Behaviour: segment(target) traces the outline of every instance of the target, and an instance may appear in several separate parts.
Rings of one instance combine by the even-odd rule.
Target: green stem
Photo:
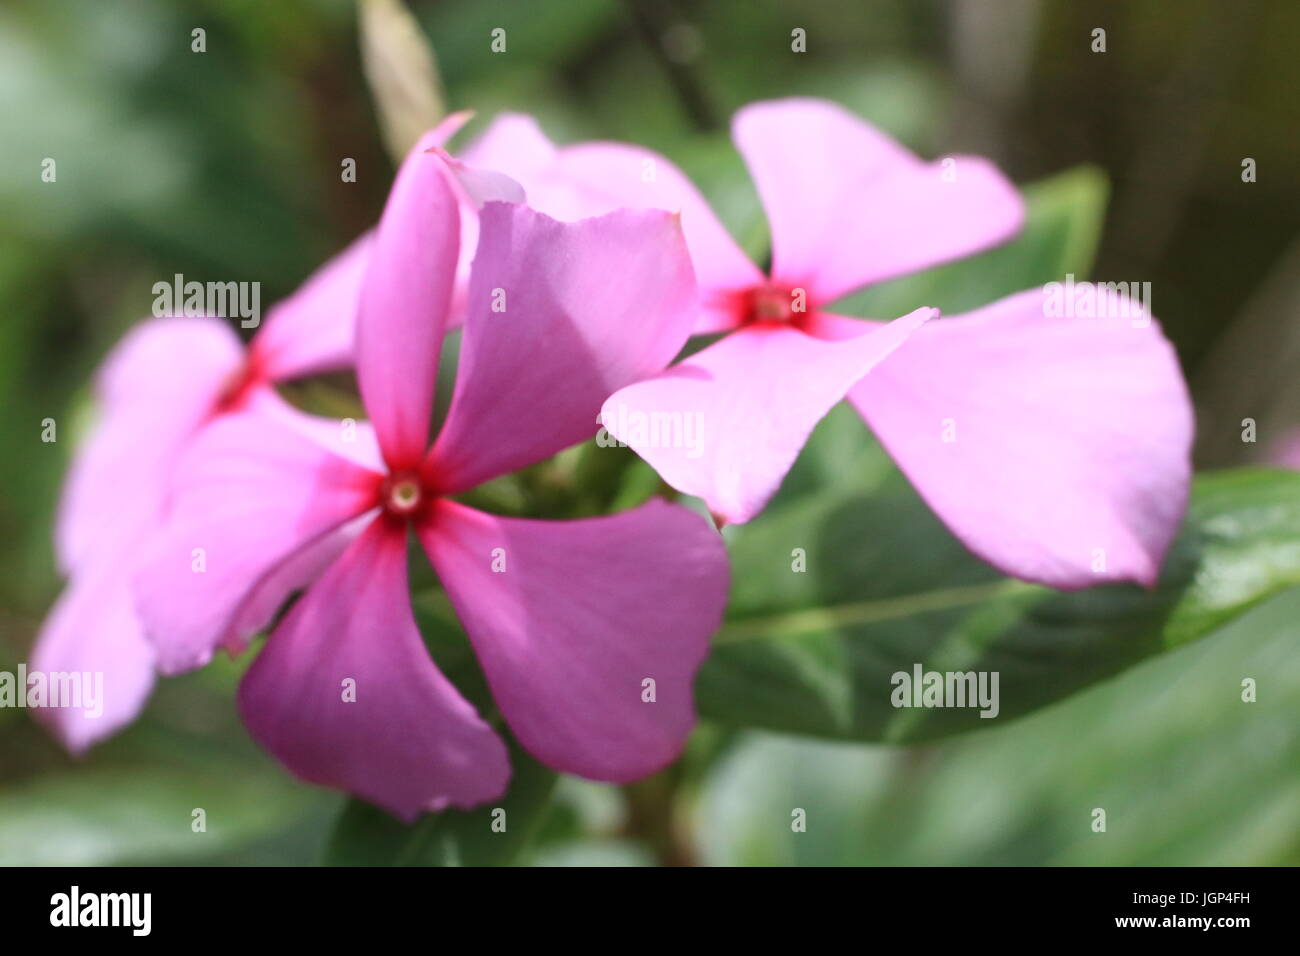
[[[689,827],[679,812],[682,806],[681,791],[683,773],[679,762],[657,774],[622,788],[628,814],[624,832],[627,837],[645,843],[652,851],[659,866],[697,866],[697,853],[690,837]]]

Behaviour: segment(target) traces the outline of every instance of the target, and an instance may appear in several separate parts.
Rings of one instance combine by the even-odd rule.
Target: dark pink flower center
[[[386,514],[395,519],[405,521],[416,517],[424,511],[434,496],[419,474],[414,472],[399,472],[390,475],[383,481],[380,491],[380,502]]]
[[[808,316],[809,306],[805,290],[771,283],[766,283],[733,294],[732,308],[740,325],[767,324],[783,324],[802,329]]]

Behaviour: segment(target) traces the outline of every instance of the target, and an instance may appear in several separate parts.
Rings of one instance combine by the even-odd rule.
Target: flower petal
[[[104,553],[118,553],[134,544],[141,527],[151,527],[159,520],[165,480],[182,445],[211,413],[225,385],[243,363],[243,348],[229,327],[219,319],[171,317],[148,320],[132,328],[105,360],[96,382],[100,417],[76,453],[62,493],[55,535],[60,566],[65,574]]]
[[[375,472],[381,473],[386,469],[373,427],[365,420],[329,418],[303,412],[282,399],[273,389],[263,388],[255,391],[245,406],[244,411],[273,419],[276,426],[285,426],[306,435],[322,448]]]
[[[520,183],[527,192],[532,185],[547,187],[548,193],[562,184],[551,181],[555,174],[556,148],[532,117],[524,114],[504,112],[493,119],[487,128],[466,147],[458,152],[459,157],[470,165],[503,173]]]
[[[721,331],[735,327],[735,313],[726,305],[728,293],[753,287],[763,281],[763,274],[736,243],[691,181],[671,161],[649,150],[623,143],[581,143],[561,149],[559,164],[569,178],[583,185],[585,194],[590,197],[587,215],[622,207],[662,209],[680,213],[683,230],[701,291],[701,314],[692,332],[699,334]]]
[[[990,162],[977,157],[958,156],[927,164],[853,114],[826,100],[794,98],[752,104],[736,113],[732,137],[749,166],[769,217],[773,246],[772,278],[787,286],[806,288],[818,303],[825,304],[863,285],[908,273],[988,248],[1014,236],[1023,222],[1023,204],[1015,189]]]
[[[458,253],[460,210],[443,160],[427,151],[441,144],[442,134],[437,129],[419,140],[399,169],[376,232],[361,289],[356,352],[358,385],[387,463],[395,470],[417,467],[427,448],[438,356],[449,319]]]
[[[375,230],[368,230],[313,273],[292,295],[273,306],[252,343],[260,367],[270,381],[284,381],[325,371],[351,367],[354,361],[356,328],[361,287],[368,265]],[[421,140],[431,149],[437,149],[457,132],[472,114],[460,112],[448,116]]]
[[[481,210],[486,202],[502,202],[520,204],[526,202],[527,197],[521,185],[510,177],[495,170],[472,165],[454,157],[442,147],[429,150],[446,164],[460,193],[462,211],[468,206],[475,211]]]
[[[130,582],[132,565],[119,554],[111,554],[84,568],[79,569],[58,599],[39,634],[32,653],[30,673],[87,675],[92,683],[81,682],[81,707],[44,708],[33,712],[73,754],[79,754],[133,721],[146,703],[154,683],[154,649],[145,639],[135,612]]]
[[[850,392],[848,396],[921,495],[968,548],[1006,574],[1063,589],[1078,589],[1109,580],[1132,580],[1153,586],[1163,557],[1179,526],[1188,498],[1193,415],[1174,351],[1152,318],[1045,317],[1042,291],[1022,292],[969,314],[931,323]],[[840,323],[840,334],[860,334],[863,322],[826,317],[827,324]]]
[[[499,708],[522,745],[550,767],[595,779],[622,782],[645,776],[676,759],[695,720],[691,682],[720,623],[728,587],[727,561],[721,538],[702,519],[683,508],[657,501],[615,516],[559,522],[499,518],[444,500],[419,535],[476,650]]]
[[[241,684],[238,705],[251,734],[292,772],[306,781],[349,791],[409,821],[423,811],[437,811],[453,805],[464,809],[500,796],[508,783],[509,767],[505,745],[434,665],[416,628],[407,591],[405,530],[381,517],[374,520],[277,627]]]
[[[671,161],[652,151],[634,145],[609,142],[577,143],[557,150],[529,115],[503,113],[463,154],[468,161],[506,173],[525,187],[531,207],[566,222],[603,214],[622,208],[659,209],[681,213],[682,227],[702,294],[702,313],[694,331],[700,333],[724,330],[734,325],[734,312],[724,303],[724,293],[752,287],[764,280],[760,271],[739,248],[694,185]]]
[[[659,375],[616,392],[602,407],[602,421],[611,435],[635,449],[674,489],[703,498],[714,516],[731,523],[744,523],[762,510],[794,462],[813,428],[853,385],[902,343],[936,311],[922,308],[878,330],[878,334],[842,342],[824,342],[788,326],[758,325],[737,331]]]
[[[234,657],[247,650],[252,637],[268,628],[275,620],[280,610],[295,593],[304,591],[328,569],[374,518],[374,512],[370,511],[344,524],[317,536],[270,569],[248,592],[239,604],[233,618],[222,639],[221,647]]]
[[[519,184],[526,195],[528,183],[544,183],[543,175],[554,161],[555,147],[542,133],[532,118],[519,114],[503,113],[493,120],[489,127],[467,147],[456,151],[457,158],[472,168],[497,171]],[[472,263],[478,242],[479,230],[478,213],[483,205],[474,206],[466,197],[462,197],[461,247],[456,300],[453,309],[454,325],[463,325]],[[534,202],[533,206],[542,211],[548,211]]]
[[[222,417],[207,428],[194,440],[177,468],[173,483],[174,500],[164,529],[146,546],[137,584],[141,617],[159,652],[159,668],[168,674],[204,665],[218,645],[240,642],[267,621],[253,622],[240,609],[253,598],[260,581],[324,537],[375,505],[381,476],[321,447],[307,434],[271,416],[250,412]],[[258,606],[269,607],[269,599],[259,593]]]
[[[481,213],[481,239],[474,269],[457,381],[448,417],[429,458],[439,486],[447,494],[465,490],[484,481],[538,461],[594,434],[600,403],[615,389],[664,368],[685,342],[694,316],[695,287],[685,246],[676,217],[659,211],[624,211],[567,225],[525,207],[490,202]]]
[[[315,373],[349,367],[353,363],[355,330],[361,284],[368,265],[373,232],[366,232],[317,270],[290,296],[272,307],[252,343],[252,350],[264,375],[271,381],[282,381]]]

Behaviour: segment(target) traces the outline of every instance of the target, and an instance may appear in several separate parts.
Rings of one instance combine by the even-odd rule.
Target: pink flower
[[[457,202],[440,159],[414,152],[400,170],[375,238],[360,297],[356,373],[383,459],[367,467],[327,450],[300,431],[230,418],[207,429],[176,474],[176,500],[167,531],[152,547],[139,582],[141,610],[165,673],[199,666],[220,646],[239,649],[294,589],[315,580],[271,634],[238,693],[241,712],[253,736],[298,777],[360,795],[405,818],[450,805],[467,807],[499,796],[510,775],[504,743],[429,659],[407,597],[407,533],[419,539],[468,634],[503,717],[525,748],[557,769],[603,780],[633,780],[674,759],[694,721],[691,680],[721,619],[728,583],[724,548],[705,520],[660,501],[615,516],[560,523],[497,517],[460,504],[451,497],[591,436],[599,404],[611,391],[665,367],[689,335],[696,290],[677,217],[661,212],[621,212],[567,226],[521,206],[489,201],[483,208],[453,403],[431,448],[428,440],[437,358],[450,318],[458,253]],[[195,548],[202,548],[205,571],[192,571]]]
[[[273,383],[350,364],[359,268],[366,240],[364,236],[312,276],[298,292],[272,309],[247,350],[225,322],[212,318],[171,317],[150,319],[133,328],[108,356],[96,381],[97,421],[74,459],[61,499],[56,529],[56,554],[69,582],[40,631],[33,652],[33,671],[104,673],[104,712],[96,718],[81,708],[50,708],[35,712],[72,752],[80,752],[135,719],[153,686],[154,654],[136,615],[130,582],[139,548],[162,523],[167,483],[180,451],[194,435],[216,419],[231,415],[267,416],[311,423],[277,398]]]
[[[51,708],[35,712],[71,751],[79,753],[133,720],[147,699],[154,682],[155,652],[144,636],[130,586],[141,545],[162,527],[170,478],[181,452],[204,427],[231,414],[273,419],[337,443],[340,425],[298,413],[276,395],[276,383],[351,366],[358,294],[370,251],[371,233],[365,234],[316,272],[290,298],[274,306],[246,349],[229,326],[217,319],[173,316],[148,320],[133,328],[106,358],[97,380],[98,420],[74,459],[62,496],[55,533],[58,564],[70,581],[41,629],[33,651],[32,670],[104,673],[104,714],[94,718],[82,708]],[[439,148],[470,118],[467,112],[450,115],[415,146],[418,152]],[[356,443],[337,447],[344,454],[375,458],[368,426],[360,425]],[[468,218],[474,218],[469,196],[462,201]]]
[[[745,257],[688,180],[662,156],[623,144],[587,143],[557,149],[523,116],[502,117],[464,157],[518,178],[536,207],[563,217],[589,215],[610,205],[679,209],[701,287],[702,309],[695,331],[731,334],[655,378],[625,388],[606,401],[601,416],[611,434],[633,446],[674,488],[703,498],[717,517],[730,522],[746,522],[765,507],[819,419],[846,395],[929,505],[969,549],[1007,574],[1068,590],[1125,578],[1151,585],[1184,512],[1190,483],[1191,407],[1175,355],[1153,318],[1136,323],[1113,295],[1108,317],[1048,316],[1041,291],[1022,292],[963,316],[922,324],[932,313],[924,309],[886,326],[836,315],[830,306],[853,290],[992,246],[1016,233],[1023,206],[1011,184],[986,160],[961,156],[928,165],[836,105],[818,100],[792,99],[752,104],[736,114],[732,136],[750,168],[772,225],[773,268],[767,276]],[[672,412],[700,415],[703,448],[673,447],[636,424]]]

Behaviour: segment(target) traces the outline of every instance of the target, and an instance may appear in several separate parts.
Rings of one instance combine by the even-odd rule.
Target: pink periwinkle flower
[[[218,647],[241,649],[294,589],[307,589],[272,632],[242,681],[238,705],[251,734],[292,772],[308,781],[352,792],[404,818],[449,806],[468,807],[501,795],[510,776],[505,743],[436,667],[420,637],[407,592],[407,534],[420,541],[468,635],[504,719],[523,746],[551,767],[601,780],[626,782],[674,760],[695,720],[691,682],[720,621],[729,583],[724,547],[706,519],[660,500],[615,516],[558,522],[495,517],[452,498],[591,436],[600,402],[617,388],[665,368],[691,332],[696,289],[678,217],[659,211],[623,211],[569,225],[515,204],[488,202],[482,210],[453,401],[434,442],[428,440],[439,350],[452,318],[459,231],[456,195],[443,159],[416,151],[403,163],[374,237],[360,293],[356,365],[361,395],[377,439],[377,453],[368,464],[339,455],[298,429],[231,417],[205,430],[177,470],[168,529],[151,546],[138,581],[141,611],[165,673],[202,665]],[[193,570],[195,548],[203,551],[204,571]]]
[[[208,424],[227,416],[275,417],[302,427],[338,430],[335,423],[318,423],[294,411],[274,393],[275,383],[350,365],[356,296],[366,240],[363,236],[315,273],[296,294],[272,308],[247,349],[222,319],[177,316],[148,319],[132,329],[108,356],[96,380],[97,420],[74,458],[62,495],[56,526],[56,555],[68,583],[37,636],[31,667],[42,672],[98,672],[104,674],[104,712],[97,717],[72,707],[49,708],[34,712],[71,751],[79,753],[133,720],[154,686],[154,654],[136,615],[130,582],[142,544],[162,525],[169,476],[183,447]]]
[[[72,752],[81,752],[135,719],[154,684],[155,654],[137,615],[131,582],[142,546],[164,525],[168,484],[182,452],[207,425],[231,415],[270,417],[334,443],[340,453],[364,456],[375,440],[364,423],[357,425],[355,444],[340,444],[339,422],[301,414],[278,397],[275,384],[351,367],[359,288],[368,262],[371,235],[368,231],[313,274],[291,297],[273,307],[246,348],[226,323],[217,317],[168,316],[146,320],[131,330],[107,357],[96,379],[96,422],[75,456],[62,494],[55,532],[56,555],[68,583],[37,636],[31,664],[34,671],[104,673],[104,713],[95,717],[82,708],[48,708],[34,712]],[[423,136],[412,152],[438,150],[471,116],[457,112]],[[466,230],[476,230],[475,193],[457,184]],[[457,163],[459,175],[470,185],[493,176]],[[465,256],[458,270],[461,307],[470,259]]]
[[[640,147],[605,142],[555,148],[527,116],[502,116],[463,157],[517,178],[534,206],[564,219],[593,214],[614,205],[679,209],[702,292],[696,333],[728,332],[726,337],[651,380],[631,385],[608,399],[601,418],[612,435],[628,443],[675,488],[703,498],[718,519],[739,524],[762,511],[818,421],[846,396],[932,509],[973,552],[1007,574],[1068,590],[1126,578],[1151,586],[1185,509],[1190,482],[1191,406],[1174,351],[1153,319],[1131,320],[1140,309],[1112,294],[1089,315],[1051,315],[1041,289],[1021,292],[965,315],[925,322],[936,313],[923,309],[886,326],[833,313],[833,303],[857,289],[990,247],[1011,237],[1023,223],[1022,203],[1012,185],[988,161],[963,155],[928,164],[835,104],[811,98],[753,103],[735,115],[732,132],[769,216],[773,264],[767,276],[748,260],[686,177],[666,159]],[[695,449],[666,445],[634,427],[657,412],[701,415],[703,442]]]

